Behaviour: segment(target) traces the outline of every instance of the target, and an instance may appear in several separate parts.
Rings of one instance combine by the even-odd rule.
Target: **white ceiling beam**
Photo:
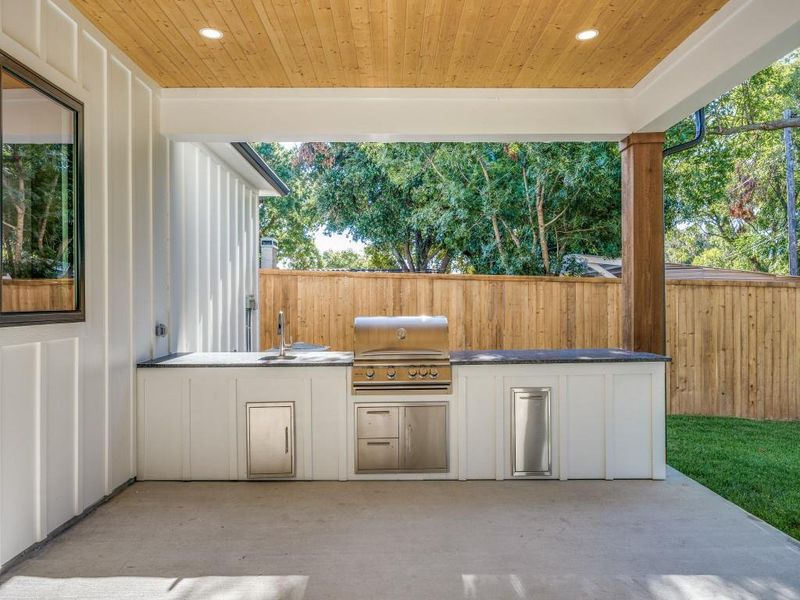
[[[189,141],[495,141],[550,141],[557,140],[600,141],[619,140],[631,130],[631,113],[628,101],[630,90],[407,89],[231,89],[163,89],[161,97],[161,127],[164,134],[175,139]]]

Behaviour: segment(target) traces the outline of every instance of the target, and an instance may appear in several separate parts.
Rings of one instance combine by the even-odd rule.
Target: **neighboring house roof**
[[[785,281],[800,282],[800,278],[760,272],[718,268],[674,263],[665,263],[665,279],[670,280],[714,280],[737,281]],[[618,259],[589,255],[573,254],[571,256],[586,263],[586,276],[621,278],[622,274],[622,260]]]
[[[234,142],[230,144],[258,173],[275,190],[280,197],[290,193],[290,189],[270,167],[252,146],[246,142]]]

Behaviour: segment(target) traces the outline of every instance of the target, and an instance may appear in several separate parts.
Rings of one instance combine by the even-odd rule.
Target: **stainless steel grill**
[[[410,317],[356,317],[354,325],[354,364],[352,374],[353,390],[354,394],[411,394],[450,393],[452,381],[450,359],[447,317],[414,316]]]

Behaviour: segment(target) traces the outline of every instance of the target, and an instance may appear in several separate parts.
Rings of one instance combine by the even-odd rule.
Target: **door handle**
[[[289,426],[285,427],[285,454],[289,454],[289,429],[288,427]]]
[[[383,442],[367,442],[368,447],[369,446],[389,446],[391,442],[385,441]]]
[[[388,410],[369,410],[368,409],[367,414],[388,414],[391,412]]]

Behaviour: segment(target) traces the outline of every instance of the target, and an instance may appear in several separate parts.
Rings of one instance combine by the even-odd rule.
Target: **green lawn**
[[[668,464],[748,511],[799,540],[800,538],[800,422],[751,421],[742,419],[692,416],[669,416],[667,425]]]

